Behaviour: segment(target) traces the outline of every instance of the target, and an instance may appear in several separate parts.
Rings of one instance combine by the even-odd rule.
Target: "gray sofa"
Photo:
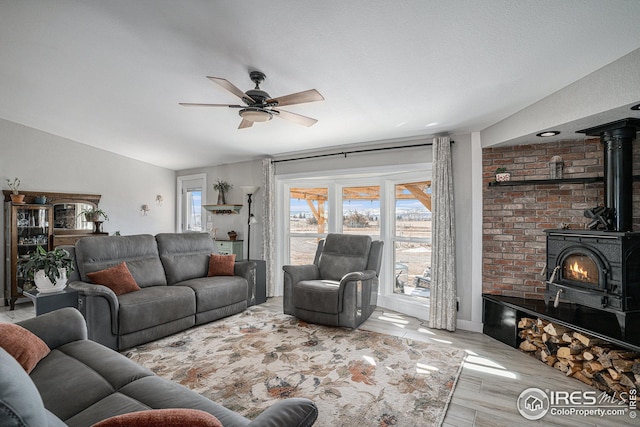
[[[317,408],[311,400],[298,398],[280,400],[252,420],[246,418],[180,385],[161,378],[115,351],[87,339],[87,329],[82,315],[75,308],[65,308],[18,323],[42,339],[52,351],[39,361],[29,376],[11,355],[0,347],[0,425],[4,427],[54,427],[67,426],[87,427],[99,421],[118,415],[152,409],[185,408],[202,410],[213,414],[225,427],[244,426],[267,427],[312,426],[317,417]]]
[[[121,350],[161,338],[192,327],[241,312],[255,303],[255,261],[235,262],[234,276],[221,276],[207,277],[210,255],[217,252],[216,244],[207,233],[165,233],[154,236],[147,235],[88,237],[79,240],[74,247],[64,247],[74,255],[77,267],[69,286],[79,291],[79,308],[86,319],[89,338],[108,347]],[[98,271],[120,264],[124,261],[141,290],[116,296],[114,292],[105,286],[94,284],[88,279],[87,273]]]

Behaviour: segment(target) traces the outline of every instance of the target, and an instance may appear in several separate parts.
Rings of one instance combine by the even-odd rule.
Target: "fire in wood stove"
[[[596,263],[588,256],[581,254],[570,254],[563,262],[562,268],[563,270],[563,277],[570,281],[583,283],[589,285],[598,285],[598,280],[599,272]]]

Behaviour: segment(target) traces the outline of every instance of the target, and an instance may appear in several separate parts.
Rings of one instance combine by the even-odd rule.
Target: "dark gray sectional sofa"
[[[66,247],[75,257],[77,267],[69,286],[79,291],[79,308],[86,319],[89,338],[108,347],[121,350],[164,337],[194,326],[239,313],[255,303],[255,263],[251,261],[235,262],[234,276],[221,276],[207,277],[210,255],[217,252],[216,244],[207,233],[165,233],[154,236],[147,235],[88,237],[79,240],[74,247]],[[86,274],[115,266],[124,261],[141,290],[116,296],[114,292],[105,286],[93,284]]]
[[[212,414],[226,427],[246,426],[251,427],[310,427],[317,419],[317,409],[314,403],[307,399],[297,398],[280,400],[252,420],[246,418],[180,385],[161,378],[115,351],[87,339],[87,329],[82,315],[75,308],[64,308],[18,323],[44,341],[51,350],[28,375],[22,367],[9,353],[0,347],[0,426],[7,427],[87,427],[97,422],[121,414],[157,409],[184,408],[201,410]]]

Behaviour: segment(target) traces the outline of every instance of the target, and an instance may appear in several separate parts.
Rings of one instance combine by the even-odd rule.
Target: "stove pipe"
[[[632,231],[632,220],[633,216],[632,205],[632,187],[633,181],[632,166],[632,144],[636,137],[636,133],[640,126],[640,119],[628,118],[614,122],[579,131],[577,132],[592,136],[599,136],[604,146],[604,177],[605,207],[612,209],[614,213],[612,225],[613,231]]]

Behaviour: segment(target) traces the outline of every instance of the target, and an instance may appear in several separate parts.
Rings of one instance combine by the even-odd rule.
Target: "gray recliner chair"
[[[318,243],[313,265],[284,265],[284,299],[283,304],[284,312],[311,323],[356,328],[368,318],[376,308],[383,241],[372,241],[370,236],[339,234],[328,234],[326,238]]]

